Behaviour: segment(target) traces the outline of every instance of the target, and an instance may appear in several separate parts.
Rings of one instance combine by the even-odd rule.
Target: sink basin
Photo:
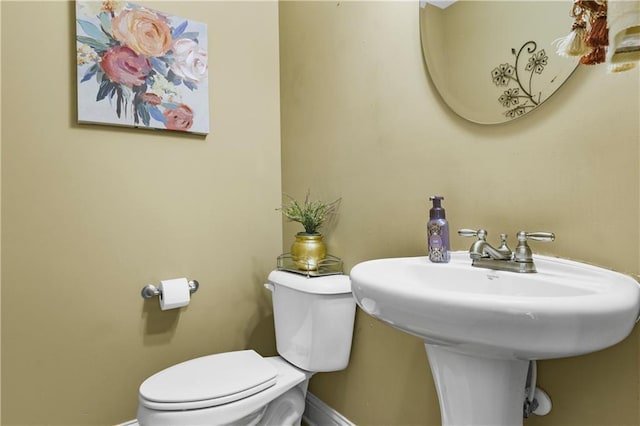
[[[468,252],[452,252],[450,264],[431,263],[426,257],[392,258],[367,261],[354,266],[350,273],[353,294],[358,305],[367,313],[398,329],[420,337],[424,340],[439,398],[443,425],[499,425],[512,426],[522,424],[523,395],[530,361],[534,360],[573,356],[600,350],[620,342],[632,331],[640,311],[640,286],[633,278],[613,271],[569,260],[544,256],[533,256],[538,273],[527,274],[472,267]]]
[[[458,351],[491,356],[525,359],[542,359],[572,356],[596,351],[618,343],[630,333],[638,316],[640,304],[640,285],[629,276],[578,262],[543,256],[534,256],[538,273],[528,274],[473,268],[467,252],[453,252],[449,264],[431,263],[426,257],[394,258],[366,261],[355,266],[350,274],[354,296],[358,304],[365,312],[397,328],[420,337],[426,341],[453,347]]]

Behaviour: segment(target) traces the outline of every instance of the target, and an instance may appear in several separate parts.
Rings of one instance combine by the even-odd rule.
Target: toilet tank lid
[[[268,281],[274,285],[281,285],[296,290],[307,293],[316,294],[342,294],[351,293],[351,283],[348,275],[331,275],[316,277],[308,277],[304,275],[278,270],[273,270],[268,277]]]

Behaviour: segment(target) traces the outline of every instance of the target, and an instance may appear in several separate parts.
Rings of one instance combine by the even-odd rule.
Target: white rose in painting
[[[208,67],[207,60],[207,52],[203,49],[194,40],[183,38],[173,41],[172,49],[174,56],[174,61],[171,65],[171,69],[178,77],[195,83],[199,83],[206,80]]]

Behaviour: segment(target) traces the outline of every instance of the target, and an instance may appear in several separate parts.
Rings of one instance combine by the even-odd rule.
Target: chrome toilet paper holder
[[[159,288],[152,284],[149,284],[142,288],[141,294],[144,299],[150,299],[156,296],[161,296],[161,292]],[[199,282],[196,280],[189,280],[188,283],[190,295],[194,293],[199,289]]]

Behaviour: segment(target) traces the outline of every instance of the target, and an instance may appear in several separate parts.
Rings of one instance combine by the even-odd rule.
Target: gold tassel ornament
[[[608,36],[607,20],[606,3],[604,6],[604,11],[599,11],[591,15],[591,28],[585,39],[586,44],[593,47],[604,46],[608,46],[609,43]]]
[[[592,49],[585,43],[586,29],[586,23],[576,21],[572,26],[571,32],[565,37],[559,38],[552,43],[557,47],[557,54],[563,57],[569,57],[582,56],[588,54]]]
[[[580,58],[580,63],[586,65],[592,65],[599,64],[604,62],[606,58],[606,50],[604,46],[599,46],[594,48],[590,53]]]
[[[557,54],[564,57],[580,57],[580,63],[587,65],[594,65],[605,61],[608,43],[607,12],[607,4],[606,0],[574,0],[570,15],[574,20],[571,31],[567,36],[554,41],[554,44],[557,48]]]
[[[593,49],[590,53],[582,57],[580,61],[584,65],[593,65],[605,62],[606,58],[606,49],[608,45],[607,10],[607,4],[606,0],[579,0],[582,8],[588,13],[589,19],[589,28],[586,34],[585,43]]]

